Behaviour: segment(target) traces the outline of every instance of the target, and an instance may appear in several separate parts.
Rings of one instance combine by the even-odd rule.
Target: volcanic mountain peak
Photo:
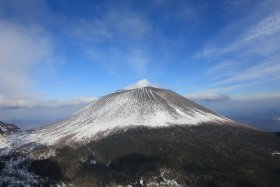
[[[270,175],[279,170],[280,164],[277,154],[280,149],[280,141],[277,136],[250,128],[246,128],[241,124],[235,123],[212,112],[169,90],[146,87],[137,89],[121,90],[100,98],[96,101],[91,103],[69,118],[58,123],[38,129],[32,132],[11,133],[8,137],[8,141],[3,141],[6,146],[2,151],[0,146],[0,166],[2,166],[2,174],[0,170],[0,184],[14,186],[13,184],[25,186],[48,186],[65,184],[71,186],[126,186],[130,185],[143,186],[243,186],[277,186],[279,182],[278,175]],[[245,175],[241,171],[250,171],[250,175]]]
[[[140,126],[157,127],[166,127],[172,125],[195,125],[208,122],[219,123],[225,123],[230,121],[230,120],[218,115],[174,92],[169,90],[150,87],[145,87],[128,90],[120,90],[102,97],[86,106],[69,118],[58,123],[38,129],[27,136],[28,143],[33,141],[42,144],[52,145],[64,140],[66,143],[76,141],[81,142],[105,136],[112,133],[113,131]]]

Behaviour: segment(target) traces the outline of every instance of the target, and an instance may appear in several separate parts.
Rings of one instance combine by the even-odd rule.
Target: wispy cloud
[[[108,49],[105,51],[101,51],[98,49],[92,49],[86,52],[86,53],[89,57],[94,63],[100,64],[105,67],[113,74],[118,74],[118,72],[122,71],[126,71],[131,72],[131,70],[138,74],[145,74],[146,69],[149,64],[150,61],[148,53],[144,50],[140,49],[123,49],[121,50],[117,48],[111,48],[113,49]]]
[[[280,14],[278,10],[261,18],[253,24],[248,26],[243,33],[236,36],[233,40],[229,41],[224,45],[215,45],[213,41],[207,44],[208,46],[202,52],[197,54],[196,57],[204,60],[205,61],[215,61],[214,66],[210,67],[207,72],[207,76],[212,80],[212,84],[210,84],[211,89],[215,89],[222,86],[233,89],[236,89],[243,85],[249,84],[253,82],[255,85],[265,83],[263,82],[272,81],[280,78],[279,54],[280,50]]]
[[[254,26],[236,41],[222,50],[221,53],[226,53],[239,51],[244,50],[243,53],[248,54],[252,54],[256,55],[265,56],[270,55],[277,51],[278,51],[280,46],[278,37],[280,33],[280,13],[276,13],[267,17],[262,20],[255,26]]]
[[[280,33],[280,13],[276,12],[260,20],[257,24],[250,26],[247,31],[236,38],[227,44],[219,47],[209,47],[205,48],[203,52],[198,55],[202,58],[206,59],[211,58],[220,58],[226,55],[234,53],[234,55],[242,56],[249,55],[255,55],[266,56],[278,51],[280,46],[278,37]]]
[[[69,33],[73,38],[87,42],[114,42],[114,41],[119,43],[123,40],[127,41],[128,40],[134,40],[141,39],[151,32],[152,32],[152,27],[147,20],[143,18],[144,17],[139,14],[128,11],[123,12],[115,11],[109,11],[111,12],[106,12],[98,18],[92,19],[81,19],[77,20],[72,24],[70,24]]]
[[[270,81],[264,80],[260,81],[255,81],[243,83],[235,84],[227,86],[221,85],[219,86],[221,87],[216,87],[208,89],[206,90],[209,92],[220,92],[224,93],[234,90],[242,90],[242,89],[257,85],[262,84],[264,84]]]
[[[235,82],[250,81],[256,81],[271,80],[279,79],[280,81],[280,64],[278,64],[278,58],[274,60],[277,60],[276,63],[274,61],[260,64],[248,69],[243,71],[238,74],[237,74],[232,77],[215,83],[215,85],[219,85],[222,84]]]

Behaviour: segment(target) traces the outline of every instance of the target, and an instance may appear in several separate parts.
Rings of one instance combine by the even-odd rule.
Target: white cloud
[[[51,59],[52,53],[52,45],[48,36],[44,33],[42,29],[34,26],[26,27],[7,22],[0,21],[0,73],[1,77],[0,82],[0,94],[5,95],[17,97],[18,95],[25,94],[29,89],[32,84],[32,72],[36,66],[45,62]]]
[[[36,99],[28,97],[22,98],[15,98],[9,99],[5,97],[1,96],[3,97],[0,96],[0,108],[14,109],[27,108],[53,108],[66,107],[78,105],[84,105],[97,99],[94,97],[82,97],[66,100],[52,100]]]
[[[206,92],[202,93],[198,93],[190,94],[186,94],[185,97],[191,100],[198,101],[221,101],[228,100],[231,98],[228,96],[223,94],[213,93],[209,93]]]
[[[57,57],[53,54],[54,48],[51,38],[41,27],[33,25],[26,26],[10,22],[0,21],[0,76],[1,74],[0,83],[0,108],[21,108],[44,107],[62,107],[72,105],[77,105],[87,103],[91,98],[79,98],[71,100],[62,101],[54,100],[44,100],[35,95],[32,89],[36,83],[33,76],[34,72],[41,71],[48,72],[49,69],[53,69],[53,63],[57,63]]]
[[[150,86],[154,86],[154,85],[150,83],[147,79],[144,79],[140,80],[137,82],[133,84],[131,84],[124,88],[126,89],[130,89],[141,88]]]

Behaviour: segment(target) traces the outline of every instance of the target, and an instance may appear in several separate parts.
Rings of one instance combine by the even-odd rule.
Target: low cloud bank
[[[0,97],[0,108],[5,109],[10,109],[29,108],[50,108],[65,107],[77,105],[83,105],[93,101],[97,99],[94,97],[82,97],[66,100],[44,100],[28,98],[9,98],[1,96]]]
[[[195,93],[193,94],[186,94],[185,97],[191,100],[196,101],[222,101],[228,100],[232,99],[228,96],[223,94],[213,93]]]

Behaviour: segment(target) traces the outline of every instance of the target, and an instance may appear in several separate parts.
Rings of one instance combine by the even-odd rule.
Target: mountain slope
[[[7,137],[14,133],[16,133],[20,131],[20,130],[16,125],[12,124],[5,123],[1,121],[0,122],[0,149],[6,146],[7,142]]]
[[[150,87],[128,90],[121,90],[100,98],[98,100],[91,103],[69,118],[58,123],[38,129],[30,133],[23,133],[23,134],[11,137],[11,142],[17,141],[20,145],[34,142],[45,145],[52,145],[61,143],[66,144],[72,144],[76,142],[81,143],[90,141],[93,139],[98,139],[114,133],[116,131],[139,126],[156,127],[167,127],[173,125],[195,125],[207,122],[211,122],[221,124],[232,122],[230,120],[218,115],[203,107],[196,104],[182,96],[168,90]]]
[[[57,150],[57,154],[45,160],[37,161],[32,161],[28,170],[38,175],[50,177],[54,181],[60,182],[63,181],[76,186],[140,186],[177,186],[200,187],[207,187],[211,186],[220,187],[228,186],[229,187],[245,187],[252,186],[256,187],[273,186],[278,186],[280,181],[279,177],[280,171],[280,155],[273,155],[273,153],[280,150],[280,138],[272,134],[259,131],[239,126],[221,125],[206,123],[201,125],[191,126],[173,126],[161,128],[156,128],[140,127],[129,129],[125,132],[119,132],[98,141],[94,141],[88,144],[74,148],[70,147],[64,147]],[[53,168],[57,168],[58,175],[53,176]]]
[[[169,90],[147,87],[141,89],[121,90],[103,97],[85,107],[71,117],[58,123],[29,132],[12,133],[5,137],[7,141],[0,153],[0,186],[62,186],[66,185],[72,186],[177,186],[201,187],[206,186],[226,186],[230,187],[241,186],[277,186],[280,182],[279,178],[280,172],[280,138],[274,134],[264,132],[244,126],[214,113]]]

